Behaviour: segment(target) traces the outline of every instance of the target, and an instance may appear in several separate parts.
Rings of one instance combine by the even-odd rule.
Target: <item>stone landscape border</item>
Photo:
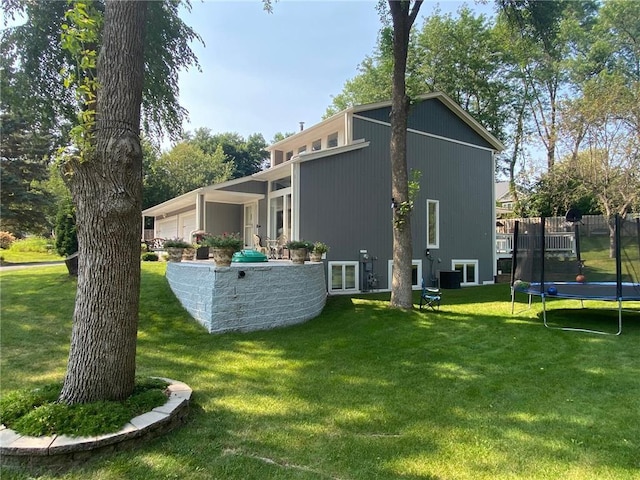
[[[24,436],[0,424],[0,461],[2,465],[22,467],[30,469],[46,468],[51,469],[60,469],[72,467],[83,463],[99,454],[114,452],[131,448],[140,442],[158,437],[185,423],[188,413],[192,390],[186,383],[170,379],[158,377],[170,384],[167,388],[169,395],[167,402],[163,405],[132,419],[119,432],[92,437],[70,437],[63,435],[40,437]]]

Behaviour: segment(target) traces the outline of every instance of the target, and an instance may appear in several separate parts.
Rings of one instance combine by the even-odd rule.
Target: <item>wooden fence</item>
[[[609,235],[609,231],[608,220],[602,215],[584,215],[579,223],[581,236],[586,236]],[[545,217],[545,231],[551,233],[574,232],[574,225],[566,221],[565,217]],[[515,224],[518,220],[531,223],[540,223],[540,217],[530,217],[532,218],[501,219],[497,221],[496,232],[499,234],[508,234],[513,233]],[[637,235],[636,219],[631,215],[627,215],[623,222],[621,234],[625,236],[632,235]]]

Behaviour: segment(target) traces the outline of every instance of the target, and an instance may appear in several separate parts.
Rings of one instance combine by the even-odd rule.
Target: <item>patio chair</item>
[[[266,255],[270,254],[269,253],[269,248],[265,246],[262,245],[262,240],[260,236],[254,233],[253,238],[253,249],[257,251]]]
[[[286,236],[285,235],[281,235],[277,237],[275,244],[275,251],[274,253],[276,257],[280,259],[284,258],[284,250],[287,250],[286,245],[288,241]]]
[[[441,299],[441,291],[439,288],[427,287],[426,286],[424,279],[422,279],[422,289],[420,301],[420,310],[422,310],[423,306],[428,306],[434,311],[439,310]]]
[[[160,251],[164,250],[164,245],[165,239],[163,238],[154,238],[151,240],[146,242],[148,247],[149,252],[150,251]]]

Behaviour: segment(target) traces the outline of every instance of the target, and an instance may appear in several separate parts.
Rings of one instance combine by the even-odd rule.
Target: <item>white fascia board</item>
[[[291,142],[292,143],[298,145],[300,138],[312,134],[318,130],[322,130],[329,127],[332,123],[340,123],[336,121],[346,114],[346,113],[352,109],[348,109],[337,113],[330,117],[301,131],[299,131],[294,134],[267,147],[265,150],[269,152],[276,150],[285,150],[287,149],[282,147]]]
[[[314,160],[321,158],[368,147],[371,143],[362,139],[358,139],[350,144],[311,152],[305,152],[294,157],[290,162],[299,163]]]
[[[176,210],[191,202],[188,201],[192,199],[194,206],[197,196],[203,192],[205,188],[201,187],[171,199],[142,211],[142,215],[151,217],[170,210]]]

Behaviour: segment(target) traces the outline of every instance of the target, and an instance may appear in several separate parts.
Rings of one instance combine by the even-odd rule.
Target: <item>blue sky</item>
[[[185,130],[192,131],[200,127],[210,128],[213,133],[236,132],[246,137],[253,133],[261,133],[269,143],[276,132],[298,131],[300,120],[309,126],[319,122],[333,96],[341,92],[345,82],[356,75],[358,66],[365,56],[373,53],[381,24],[374,0],[305,0],[281,0],[275,4],[272,15],[264,11],[260,0],[233,1],[209,0],[202,2],[194,0],[191,13],[183,14],[184,21],[200,34],[206,46],[197,43],[192,46],[199,60],[202,72],[192,69],[180,75],[180,102],[189,112],[190,121],[184,125]],[[428,16],[439,6],[442,13],[455,12],[465,3],[474,10],[491,15],[494,2],[487,5],[477,4],[473,1],[432,1],[426,0],[420,11],[420,17]]]

